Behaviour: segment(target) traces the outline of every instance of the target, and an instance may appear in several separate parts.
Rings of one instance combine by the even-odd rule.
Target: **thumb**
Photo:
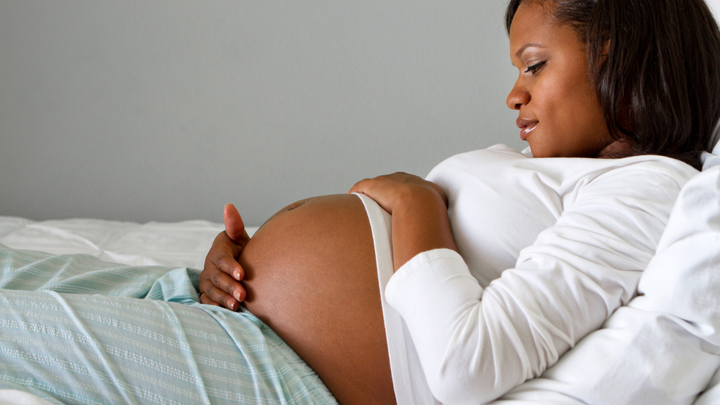
[[[228,237],[237,243],[243,243],[248,238],[245,232],[243,221],[236,207],[232,204],[227,204],[224,208],[224,223]]]

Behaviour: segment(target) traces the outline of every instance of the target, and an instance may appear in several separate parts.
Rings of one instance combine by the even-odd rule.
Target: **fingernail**
[[[235,290],[233,294],[235,298],[237,301],[241,301],[240,292],[236,290]]]
[[[228,309],[234,310],[235,308],[235,302],[232,300],[228,300],[226,305]]]
[[[239,271],[235,271],[233,274],[233,277],[237,280],[239,281],[240,279],[240,273]]]

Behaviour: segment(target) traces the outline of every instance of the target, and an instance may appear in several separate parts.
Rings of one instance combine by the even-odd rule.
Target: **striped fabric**
[[[13,250],[0,244],[0,388],[26,391],[53,403],[78,404],[336,404],[335,400],[314,372],[268,327],[247,311],[237,313],[217,307],[202,305],[197,302],[198,271],[185,268],[173,269],[152,266],[134,267],[102,262],[92,256],[80,255],[53,256],[45,253]]]

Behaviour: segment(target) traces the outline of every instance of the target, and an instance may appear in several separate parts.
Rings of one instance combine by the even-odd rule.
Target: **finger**
[[[389,213],[392,214],[392,201],[387,199],[392,196],[397,192],[398,188],[388,188],[393,185],[387,181],[390,176],[380,176],[372,179],[364,179],[357,183],[351,188],[350,192],[366,195],[377,203],[382,208]]]
[[[238,281],[242,280],[244,277],[244,270],[235,257],[225,254],[221,254],[216,256],[212,263],[216,267],[221,271],[226,274],[230,276],[234,279]]]
[[[240,308],[239,301],[235,299],[230,295],[213,285],[208,279],[201,283],[201,288],[203,292],[200,297],[202,304],[204,300],[208,300],[218,305],[234,311]]]
[[[200,293],[199,296],[199,302],[202,304],[209,305],[220,306],[219,304],[213,301],[208,298],[207,294],[203,293]]]
[[[236,207],[232,204],[227,204],[224,208],[223,216],[227,234],[229,238],[239,244],[244,245],[249,238],[245,230],[244,223]]]
[[[209,274],[209,279],[212,283],[213,286],[219,289],[239,302],[243,301],[245,297],[245,291],[242,284],[230,277],[229,275],[222,272],[213,272]],[[215,297],[210,297],[215,301]]]
[[[226,232],[221,232],[215,239],[211,248],[206,257],[204,268],[205,271],[211,271],[216,268],[230,275],[238,281],[244,277],[244,271],[237,260],[242,249],[234,242],[230,239]]]
[[[365,186],[369,179],[364,179],[354,184],[348,192],[348,193],[352,194],[353,193],[359,193],[363,194],[364,189],[365,191]]]

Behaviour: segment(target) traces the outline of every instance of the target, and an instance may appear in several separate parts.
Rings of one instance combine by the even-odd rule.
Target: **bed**
[[[77,219],[34,221],[18,217],[0,216],[0,243],[15,249],[28,250],[38,250],[55,254],[88,254],[105,261],[134,265],[156,265],[174,267],[189,267],[199,269],[203,267],[205,256],[216,235],[224,229],[224,224],[198,220],[169,223],[151,222],[143,224],[127,222],[92,219]],[[252,235],[258,227],[248,227],[248,233]]]
[[[336,404],[334,398],[312,370],[269,328],[248,312],[236,312],[197,303],[197,284],[207,250],[224,225],[202,221],[140,224],[89,219],[38,221],[0,216],[0,307],[0,324],[3,329],[0,348],[4,371],[0,373],[0,404],[76,404],[127,403],[180,404],[254,403]]]
[[[684,187],[656,256],[641,280],[638,297],[617,311],[600,330],[588,335],[578,346],[594,341],[603,349],[591,355],[574,356],[570,351],[540,378],[528,381],[499,400],[498,404],[563,403],[696,404],[703,405],[720,403],[720,288],[720,156],[705,154],[705,169]],[[136,269],[136,276],[159,271],[142,294],[160,294],[165,300],[196,305],[192,286],[179,293],[175,290],[178,282],[167,274],[178,274],[191,280],[196,279],[212,240],[223,228],[223,224],[204,221],[141,224],[93,219],[78,219],[35,221],[16,217],[0,216],[0,244],[7,249],[25,252],[33,270],[42,270],[45,262],[81,258],[128,265],[109,267],[111,271]],[[276,351],[286,358],[286,379],[313,379],[312,375],[298,362],[271,331],[264,331],[266,341],[275,339]],[[33,393],[4,384],[0,394],[0,403],[63,403],[50,397],[41,398]],[[214,403],[223,401],[246,403],[280,403],[269,394],[221,398],[223,394],[211,393],[197,402]],[[318,384],[311,389],[293,394],[298,403],[334,403],[332,397]],[[72,288],[87,284],[79,273],[65,278],[52,275],[53,289]],[[593,356],[616,357],[620,366],[611,370],[592,370]],[[149,390],[138,391],[139,402],[174,403],[167,398],[155,398]],[[223,309],[213,313],[219,324],[235,314]],[[614,389],[622,379],[625,386],[642,387],[637,393]],[[136,401],[114,393],[118,403]],[[251,326],[258,324],[254,319],[245,320]],[[78,403],[92,403],[76,397]],[[258,228],[248,228],[250,235]],[[118,383],[108,380],[109,387]]]

